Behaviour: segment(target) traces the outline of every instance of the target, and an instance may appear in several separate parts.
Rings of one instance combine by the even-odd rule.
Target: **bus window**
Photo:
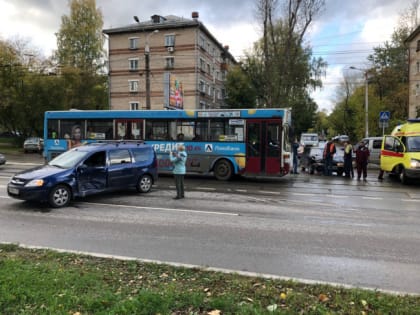
[[[69,139],[73,138],[75,130],[80,128],[80,134],[81,139],[85,139],[85,133],[84,135],[85,127],[85,121],[75,120],[61,120],[60,123],[60,129],[59,136],[60,138]]]
[[[193,139],[194,137],[194,122],[188,121],[182,121],[182,120],[176,122],[176,132],[177,138],[175,138],[179,141],[189,141]]]
[[[51,139],[55,139],[58,138],[59,122],[59,120],[57,119],[52,119],[48,121],[48,131],[47,138]]]
[[[112,140],[113,138],[113,121],[111,120],[88,120],[87,123],[87,133],[86,135],[87,139],[104,140]]]
[[[195,130],[194,134],[196,139],[193,140],[205,141],[208,141],[208,129],[209,131],[208,125],[208,121],[206,120],[200,120],[195,123]]]
[[[169,121],[147,121],[146,124],[146,140],[172,140],[177,135],[173,133],[175,132],[170,132],[169,127]]]

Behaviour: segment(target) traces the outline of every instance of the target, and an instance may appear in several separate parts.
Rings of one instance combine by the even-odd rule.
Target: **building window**
[[[136,38],[129,38],[129,49],[134,50],[138,49],[138,44],[139,38],[135,37]]]
[[[416,50],[417,52],[420,51],[420,40],[417,41],[417,46]]]
[[[199,39],[199,43],[200,49],[201,47],[204,51],[205,49],[205,38],[202,36],[201,35]]]
[[[173,69],[174,67],[174,57],[166,57],[165,60],[165,65],[166,69]]]
[[[416,69],[418,74],[420,71],[420,62],[417,62],[416,65]]]
[[[139,110],[139,103],[137,102],[130,102],[130,110]]]
[[[175,35],[165,35],[165,47],[174,47],[175,45]]]
[[[137,58],[131,58],[133,59],[129,59],[129,70],[134,71],[134,70],[138,70],[139,68],[139,59]]]
[[[418,84],[416,84],[415,95],[415,96],[419,96],[420,94],[420,85]]]
[[[205,63],[204,59],[200,58],[200,67],[201,71],[205,72],[206,67],[206,63]]]
[[[137,80],[129,80],[129,91],[132,92],[138,92],[139,90],[139,81]]]
[[[200,80],[199,84],[199,88],[200,92],[205,93],[206,89],[206,86],[204,81],[202,80]]]

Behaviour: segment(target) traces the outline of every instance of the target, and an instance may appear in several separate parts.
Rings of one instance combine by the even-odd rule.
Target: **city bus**
[[[48,161],[70,148],[72,141],[77,141],[81,144],[93,142],[120,141],[141,141],[153,145],[158,157],[158,168],[160,173],[171,172],[172,166],[169,157],[170,151],[175,150],[179,144],[184,144],[188,155],[187,173],[211,174],[220,180],[229,180],[233,175],[256,176],[283,176],[289,173],[291,152],[290,151],[289,128],[291,121],[291,113],[289,109],[276,109],[225,109],[201,110],[90,110],[46,111],[44,121],[44,158]]]

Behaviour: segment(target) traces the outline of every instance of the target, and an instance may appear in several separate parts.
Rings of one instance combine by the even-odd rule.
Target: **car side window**
[[[86,166],[91,167],[104,167],[106,162],[106,152],[104,151],[100,151],[91,155],[84,163]]]
[[[116,149],[114,150],[110,150],[109,154],[110,160],[110,164],[113,165],[119,164],[132,163],[132,159],[130,153],[128,149]]]
[[[382,144],[382,140],[374,140],[372,146],[373,149],[380,149]]]
[[[150,148],[138,148],[132,150],[135,162],[144,162],[149,160],[151,156],[153,156]]]

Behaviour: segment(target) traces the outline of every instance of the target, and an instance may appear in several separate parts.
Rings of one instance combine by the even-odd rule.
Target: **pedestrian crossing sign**
[[[380,116],[379,118],[380,122],[385,122],[389,121],[390,117],[390,112],[388,111],[382,111],[381,113],[380,111]]]

